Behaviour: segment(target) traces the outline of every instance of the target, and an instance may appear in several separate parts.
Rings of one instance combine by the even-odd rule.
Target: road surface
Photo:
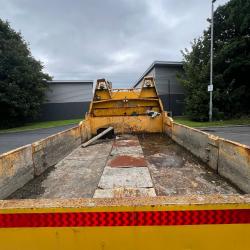
[[[49,128],[32,130],[28,131],[16,132],[0,133],[0,154],[1,154],[8,151],[34,142],[43,138],[45,138],[51,135],[70,128],[76,126],[76,124],[72,124],[70,125],[66,125],[58,127]]]
[[[216,135],[223,138],[234,141],[250,146],[250,125],[248,126],[236,126],[218,127],[213,127],[205,128],[201,129],[201,130],[211,134]]]

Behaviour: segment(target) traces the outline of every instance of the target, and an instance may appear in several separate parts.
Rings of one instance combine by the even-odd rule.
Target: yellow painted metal
[[[136,132],[140,133],[147,132],[153,133],[162,132],[163,127],[162,122],[163,124],[163,117],[161,116],[155,117],[153,120],[151,117],[147,116],[112,116],[108,117],[97,117],[91,118],[89,119],[90,123],[91,134],[96,134],[98,129],[100,128],[104,128],[109,126],[113,127],[116,133],[131,133]]]
[[[250,241],[249,236],[250,226],[234,225],[205,225],[201,226],[190,226],[180,227],[176,226],[166,227],[135,227],[131,228],[127,227],[79,228],[41,228],[33,229],[29,228],[19,229],[6,229],[0,233],[1,241],[1,249],[8,250],[75,250],[84,249],[99,250],[103,249],[112,250],[135,250],[139,249],[148,250],[168,249],[175,250],[220,250],[224,249],[231,250],[249,250]]]
[[[138,89],[119,89],[113,90],[112,88],[112,99],[114,100],[119,99],[117,100],[121,99],[125,99],[123,98],[127,97],[131,99],[134,98],[134,99],[139,98],[140,94],[140,90]]]
[[[141,89],[112,89],[112,84],[104,79],[97,80],[93,101],[91,103],[89,111],[84,120],[89,123],[92,135],[97,133],[98,129],[113,126],[116,133],[147,132],[153,133],[154,132],[164,132],[164,122],[168,119],[167,113],[164,112],[163,107],[158,95],[153,77],[145,77]],[[158,117],[152,117],[148,115],[149,111],[158,113]]]
[[[119,227],[75,227],[53,228],[8,228],[0,229],[0,249],[7,250],[70,250],[87,249],[98,250],[102,249],[115,250],[135,250],[139,249],[148,250],[154,249],[155,250],[165,249],[178,250],[218,250],[224,249],[231,250],[248,250],[250,243],[250,224],[233,224],[231,225],[205,225],[183,226],[143,226],[131,227],[127,226]],[[124,211],[156,211],[189,210],[226,209],[250,209],[250,204],[225,204],[183,205],[131,206],[113,206],[95,207],[65,208],[54,208],[4,209],[0,210],[0,213],[16,213],[61,212],[80,212],[93,211],[97,212]]]
[[[96,101],[95,103],[95,107],[96,109],[105,108],[117,108],[126,107],[134,107],[132,108],[142,107],[155,106],[160,108],[159,105],[159,100],[154,98],[148,99],[144,98],[146,99],[141,98],[139,99],[134,99],[130,98],[128,102],[124,104],[124,99],[112,99],[107,102],[108,101]]]

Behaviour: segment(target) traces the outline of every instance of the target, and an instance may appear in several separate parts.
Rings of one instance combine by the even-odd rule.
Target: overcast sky
[[[200,36],[209,23],[205,20],[210,16],[210,8],[211,0],[70,0],[0,0],[0,18],[8,20],[14,29],[22,32],[24,38],[29,43],[32,54],[44,63],[46,71],[50,73],[56,79],[74,79],[93,80],[104,77],[112,81],[116,87],[131,86],[154,60],[182,61],[180,50],[190,47],[190,42],[196,37]],[[229,0],[217,0],[216,5],[223,4]]]

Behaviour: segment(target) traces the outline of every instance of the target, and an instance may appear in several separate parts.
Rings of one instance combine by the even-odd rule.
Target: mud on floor
[[[140,135],[139,140],[145,157],[148,162],[148,166],[154,185],[155,191],[158,196],[199,194],[234,194],[240,192],[228,182],[200,161],[189,152],[177,144],[165,135],[157,134],[148,134],[146,135]]]

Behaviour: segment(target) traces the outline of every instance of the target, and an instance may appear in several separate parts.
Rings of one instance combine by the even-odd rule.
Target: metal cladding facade
[[[174,115],[183,115],[184,111],[184,104],[185,92],[183,87],[177,79],[177,75],[183,73],[183,64],[184,63],[180,62],[158,61],[154,61],[150,66],[144,73],[139,80],[135,83],[134,87],[138,87],[141,85],[142,81],[145,76],[152,76],[155,78],[156,86],[158,92],[161,99],[163,103],[164,109]]]
[[[55,120],[74,119],[83,118],[85,114],[88,110],[91,99],[92,101],[93,91],[93,81],[48,81],[49,86],[49,90],[47,92],[46,99],[46,103],[43,104],[40,117],[39,119],[44,121]]]

